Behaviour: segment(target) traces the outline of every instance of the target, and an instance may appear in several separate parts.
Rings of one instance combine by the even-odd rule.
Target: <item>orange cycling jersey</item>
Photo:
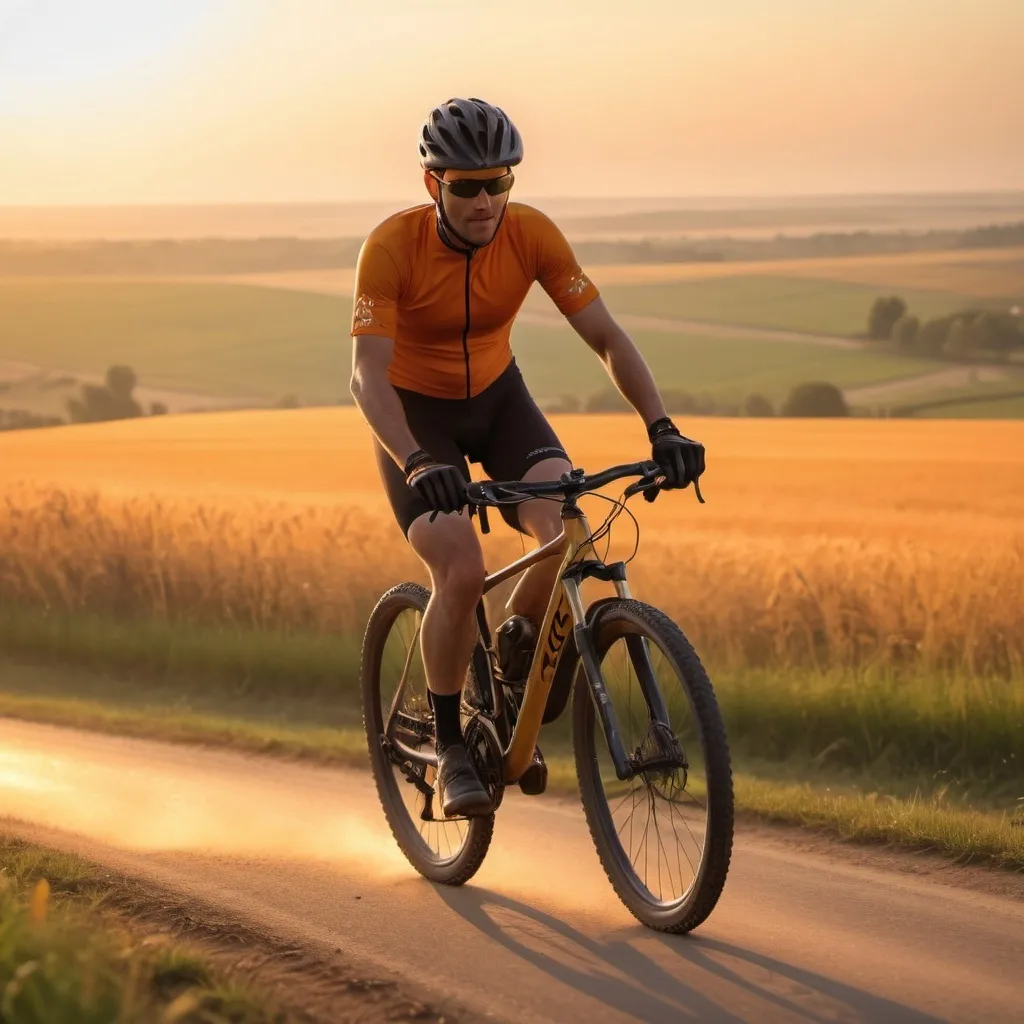
[[[511,364],[510,330],[515,316],[534,281],[539,281],[562,314],[572,316],[599,295],[596,288],[581,270],[565,237],[548,217],[532,207],[510,202],[493,241],[482,248],[463,252],[451,248],[439,238],[434,204],[413,207],[389,218],[373,229],[360,250],[356,272],[352,335],[380,335],[395,341],[387,378],[395,386],[438,398],[468,398],[481,393]]]

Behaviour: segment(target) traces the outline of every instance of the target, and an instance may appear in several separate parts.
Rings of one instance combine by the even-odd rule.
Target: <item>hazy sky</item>
[[[707,195],[1024,188],[1024,0],[509,0],[497,3],[447,0],[0,0],[0,204],[242,200],[419,199],[422,193],[414,143],[429,108],[451,95],[480,95],[504,106],[524,134],[526,159],[518,175],[520,195]]]

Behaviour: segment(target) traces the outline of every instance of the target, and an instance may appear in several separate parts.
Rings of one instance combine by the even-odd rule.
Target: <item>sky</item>
[[[422,199],[417,133],[430,108],[452,95],[478,95],[504,107],[524,135],[525,159],[517,175],[520,196],[736,196],[1024,189],[1024,1],[1016,0],[673,0],[507,0],[501,3],[429,0],[0,0],[0,205]]]

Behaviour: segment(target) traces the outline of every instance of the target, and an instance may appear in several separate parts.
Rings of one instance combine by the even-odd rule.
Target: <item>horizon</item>
[[[711,202],[789,202],[807,200],[865,200],[952,199],[978,197],[1007,198],[1024,198],[1024,187],[994,188],[988,188],[840,191],[767,192],[759,193],[737,192],[702,192],[650,194],[613,194],[531,193],[520,201],[599,202],[635,202],[652,203],[662,201],[675,203],[688,201]],[[316,199],[289,197],[258,200],[219,198],[196,200],[162,199],[143,199],[123,201],[56,202],[0,202],[0,210],[41,209],[120,209],[166,207],[213,207],[383,205],[408,202],[408,197],[397,195],[362,199],[331,197]]]

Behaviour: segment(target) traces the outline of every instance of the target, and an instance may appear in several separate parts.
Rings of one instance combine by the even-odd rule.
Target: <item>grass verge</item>
[[[274,1008],[265,993],[257,992],[238,979],[232,979],[192,949],[169,941],[140,938],[103,904],[109,887],[86,862],[0,835],[0,1020],[31,1024],[126,1024],[160,1022],[183,1024],[283,1024],[293,1018]]]
[[[792,781],[759,764],[757,774],[745,770],[742,760],[734,777],[737,809],[766,820],[800,826],[852,842],[889,844],[907,849],[938,852],[961,863],[982,864],[1024,872],[1024,817],[1006,812],[988,812],[958,805],[940,793],[895,795],[859,791],[848,781],[831,786],[819,775],[819,785]],[[328,728],[286,724],[162,707],[119,707],[78,699],[0,694],[0,715],[131,736],[227,747],[248,752],[288,757],[316,762],[365,768],[367,761],[364,735],[359,727]],[[577,784],[570,756],[549,756],[549,790],[554,793],[573,792]]]
[[[736,758],[783,762],[796,758],[819,770],[869,770],[894,777],[927,775],[946,783],[1001,793],[1003,798],[1018,798],[1024,770],[1020,738],[1024,731],[1024,687],[1020,678],[977,678],[966,673],[942,675],[844,670],[762,669],[714,671],[714,684]],[[275,707],[316,706],[332,723],[357,718],[360,637],[347,631],[339,634],[204,626],[155,620],[51,613],[0,605],[0,647],[9,656],[73,669],[73,685],[55,674],[50,694],[93,697],[106,704],[129,697],[123,679],[159,681],[165,691],[158,703],[170,703],[171,690],[197,707],[215,697],[243,709],[245,718],[253,718],[254,705],[262,705],[272,717]],[[84,691],[84,669],[95,679]],[[0,675],[4,690],[16,689]],[[22,692],[41,693],[36,685]]]

